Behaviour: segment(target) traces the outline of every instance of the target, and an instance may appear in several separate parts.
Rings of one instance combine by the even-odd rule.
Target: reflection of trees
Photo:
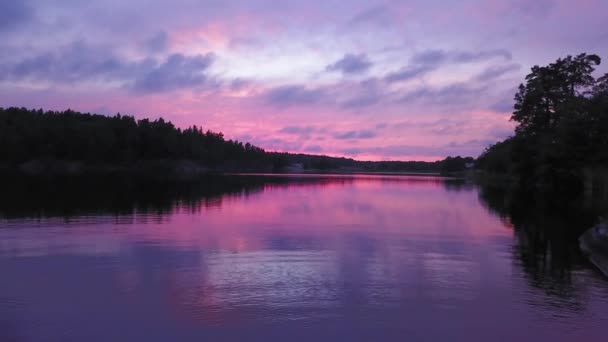
[[[177,210],[195,213],[208,208],[221,206],[223,201],[231,197],[247,197],[263,191],[278,188],[308,187],[339,186],[350,184],[356,181],[375,181],[414,184],[426,183],[443,184],[451,190],[457,190],[468,185],[446,180],[440,177],[412,177],[365,175],[350,176],[346,175],[303,175],[299,176],[273,175],[249,175],[232,176],[210,175],[197,180],[179,181],[153,181],[130,176],[114,177],[76,177],[30,178],[18,176],[3,177],[0,182],[3,193],[0,197],[0,218],[41,217],[60,217],[67,218],[84,215],[112,215],[125,217],[134,213],[144,214],[141,219],[162,219]]]
[[[348,178],[306,177],[297,178],[273,176],[210,176],[190,181],[153,181],[131,177],[97,177],[93,178],[79,177],[60,178],[56,177],[47,179],[37,178],[14,177],[3,178],[0,183],[3,192],[0,198],[0,218],[39,217],[62,217],[66,218],[84,215],[108,215],[125,216],[135,213],[144,214],[141,219],[161,219],[177,209],[194,213],[206,208],[219,207],[225,199],[232,197],[247,197],[270,188],[307,186],[333,184],[345,184],[354,181]]]
[[[592,226],[597,218],[597,210],[583,206],[581,199],[553,194],[533,194],[529,192],[492,185],[481,185],[479,195],[482,203],[491,211],[512,224],[517,242],[513,250],[515,256],[514,260],[519,263],[531,285],[540,289],[549,295],[550,305],[564,305],[571,307],[575,304],[581,302],[575,296],[580,291],[575,291],[576,284],[573,278],[573,272],[588,264],[578,247],[578,237],[585,230]],[[560,300],[551,300],[552,296],[556,296]]]
[[[447,178],[442,181],[442,183],[444,187],[447,191],[457,191],[455,192],[466,190],[470,190],[474,189],[474,185],[470,180],[458,178],[450,179],[451,178]]]
[[[128,215],[135,212],[163,216],[170,213],[177,207],[188,210],[195,211],[202,207],[220,206],[223,195],[246,195],[262,189],[262,185],[258,183],[231,182],[221,177],[209,177],[199,181],[168,182],[150,181],[132,178],[76,178],[26,179],[17,177],[2,180],[3,195],[0,199],[0,217],[67,217],[98,214],[107,215]]]

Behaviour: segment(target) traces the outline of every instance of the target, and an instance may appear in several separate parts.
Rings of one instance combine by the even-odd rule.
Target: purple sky
[[[508,121],[515,89],[533,64],[547,64],[564,55],[586,52],[604,54],[608,45],[608,0],[413,0],[407,1],[315,0],[129,0],[82,1],[78,0],[0,0],[0,106],[24,106],[57,110],[69,108],[105,114],[123,113],[143,117],[164,117],[182,128],[193,124],[225,133],[227,138],[248,141],[269,150],[336,155],[375,160],[414,159],[434,160],[449,155],[478,155],[487,144],[510,135],[514,124]],[[597,74],[608,69],[603,64]]]

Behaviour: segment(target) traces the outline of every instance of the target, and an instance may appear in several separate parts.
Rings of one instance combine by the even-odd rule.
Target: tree
[[[560,111],[565,104],[576,98],[583,98],[588,95],[595,84],[595,80],[591,74],[602,60],[596,55],[588,55],[583,53],[575,57],[569,56],[543,67],[535,66],[531,69],[531,73],[526,76],[526,84],[521,84],[515,98],[514,112],[511,119],[519,123],[515,132],[525,135],[537,135],[555,128],[560,118]]]
[[[465,157],[458,156],[454,157],[448,157],[441,161],[441,173],[446,174],[457,172],[461,172],[467,169],[467,164],[470,164],[474,162],[474,159],[471,157]]]
[[[596,79],[592,76],[596,66],[602,61],[597,55],[580,54],[575,57],[569,56],[543,67],[535,66],[527,76],[525,84],[521,84],[515,98],[514,110],[511,120],[518,123],[513,137],[490,147],[480,156],[477,166],[485,170],[497,172],[505,171],[519,179],[521,184],[559,188],[567,184],[581,184],[583,169],[608,164],[608,74]]]
[[[492,173],[502,174],[510,172],[512,165],[512,160],[511,156],[512,152],[513,138],[509,138],[503,141],[488,146],[477,159],[476,164],[476,168],[484,169]]]

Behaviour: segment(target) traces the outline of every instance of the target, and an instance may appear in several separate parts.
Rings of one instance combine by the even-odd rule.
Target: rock
[[[595,265],[608,277],[608,224],[604,223],[601,223],[584,232],[579,239],[579,244],[582,251],[587,255],[591,262]]]

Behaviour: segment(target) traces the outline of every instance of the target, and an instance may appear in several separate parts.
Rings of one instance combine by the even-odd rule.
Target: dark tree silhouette
[[[535,66],[526,77],[526,82],[520,86],[515,98],[514,110],[511,119],[517,123],[514,136],[485,150],[478,159],[477,167],[493,172],[509,174],[516,177],[522,184],[558,187],[567,184],[580,188],[584,169],[602,167],[608,165],[608,75],[596,79],[593,75],[596,66],[602,61],[597,55],[581,54],[575,57],[569,56],[543,67]]]
[[[117,165],[127,167],[143,162],[152,162],[170,169],[173,162],[187,161],[206,168],[221,171],[281,171],[291,165],[298,165],[306,170],[328,172],[332,171],[419,172],[454,172],[463,168],[462,163],[455,166],[451,160],[446,161],[452,165],[447,168],[441,167],[445,162],[392,161],[372,162],[326,156],[269,152],[248,143],[225,139],[222,133],[217,133],[194,126],[184,129],[179,128],[161,118],[156,120],[142,119],[137,121],[134,117],[117,114],[111,117],[67,110],[62,112],[31,110],[23,108],[0,108],[0,166],[19,167],[34,161],[65,161],[74,161],[86,165],[91,169]]]
[[[246,161],[264,159],[266,155],[263,149],[237,141],[225,140],[222,134],[213,132],[194,126],[183,130],[162,119],[152,121],[148,119],[138,120],[130,116],[116,115],[112,117],[77,113],[71,110],[59,112],[14,108],[0,109],[0,161],[7,163],[18,163],[44,158],[85,161],[89,163],[108,163],[131,162],[137,160],[170,160],[185,159],[196,160],[209,165],[215,165],[232,160]]]

